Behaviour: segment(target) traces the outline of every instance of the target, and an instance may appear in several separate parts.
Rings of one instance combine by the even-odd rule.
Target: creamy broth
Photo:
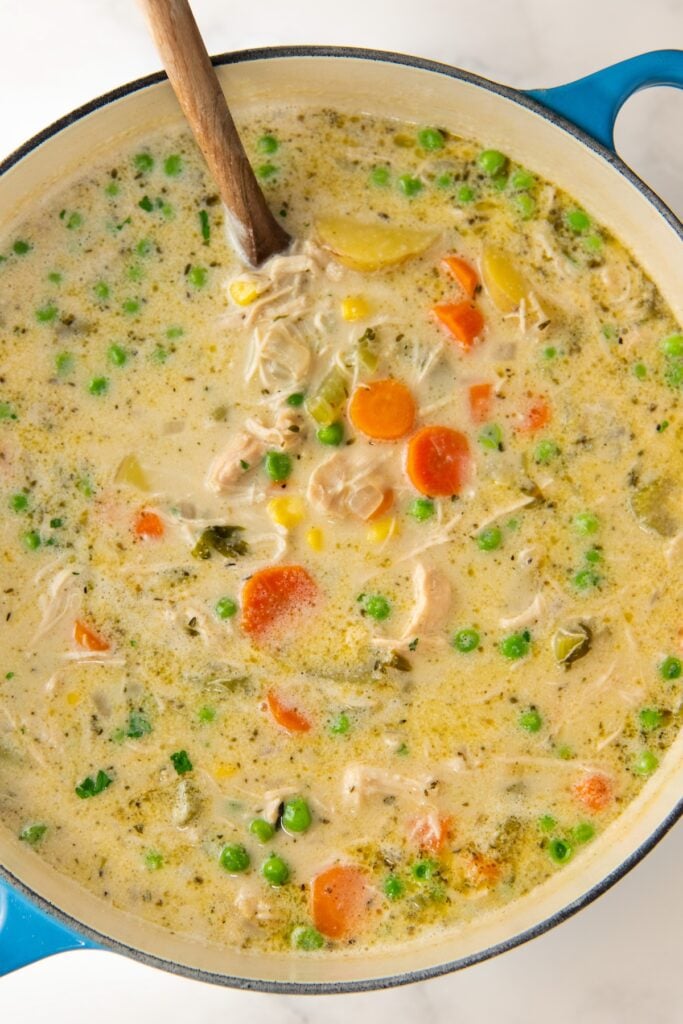
[[[415,935],[462,925],[521,896],[585,853],[655,771],[680,724],[683,524],[683,337],[656,288],[621,244],[563,193],[497,152],[438,130],[322,111],[277,110],[243,129],[272,207],[297,242],[258,271],[245,270],[227,242],[222,207],[188,134],[167,131],[114,154],[41,204],[0,246],[0,549],[2,560],[0,699],[0,820],[36,854],[114,906],[165,927],[225,946],[318,955],[404,942]]]

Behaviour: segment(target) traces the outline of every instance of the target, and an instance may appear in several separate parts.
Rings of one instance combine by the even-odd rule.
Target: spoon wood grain
[[[158,50],[172,86],[229,213],[233,237],[250,262],[257,266],[273,255],[286,249],[291,239],[271,212],[249,162],[219,82],[187,0],[141,0]]]

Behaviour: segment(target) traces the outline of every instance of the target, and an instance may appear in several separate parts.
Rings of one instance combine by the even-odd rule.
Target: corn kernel
[[[218,780],[224,780],[230,778],[236,773],[237,769],[235,764],[224,762],[215,762],[213,766],[213,775]]]
[[[256,300],[259,296],[259,292],[255,282],[247,280],[238,280],[232,282],[229,287],[229,293],[234,303],[241,306],[247,306]]]
[[[270,517],[275,524],[280,525],[290,530],[299,524],[303,519],[305,515],[306,509],[305,503],[301,497],[295,495],[272,498],[268,503],[267,510]]]
[[[306,542],[313,551],[319,552],[323,549],[324,543],[323,531],[317,527],[311,527],[306,534]]]
[[[367,533],[367,538],[370,542],[379,544],[398,534],[398,525],[396,517],[386,517],[372,523],[369,527]]]
[[[72,692],[67,693],[66,698],[68,704],[73,707],[79,704],[82,698],[81,694],[75,691],[70,691]]]
[[[370,307],[367,301],[362,295],[347,296],[341,303],[341,309],[342,317],[347,321],[353,321],[365,318],[370,314]]]
[[[143,491],[149,490],[149,485],[147,477],[135,454],[129,454],[124,457],[117,468],[114,479],[116,483],[123,483]]]

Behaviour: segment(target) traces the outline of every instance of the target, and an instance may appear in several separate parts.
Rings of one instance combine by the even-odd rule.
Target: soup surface
[[[596,841],[657,768],[680,725],[683,521],[683,337],[656,288],[620,243],[565,194],[499,153],[437,129],[321,111],[268,110],[243,131],[271,205],[297,242],[258,271],[245,270],[227,239],[222,206],[187,133],[147,135],[43,200],[0,246],[0,671],[0,820],[27,848],[114,906],[172,930],[225,946],[313,955],[398,943],[427,931],[463,926],[538,886]]]

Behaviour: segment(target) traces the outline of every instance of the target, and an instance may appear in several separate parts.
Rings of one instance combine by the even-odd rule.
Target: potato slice
[[[681,489],[670,477],[660,477],[636,490],[631,499],[631,507],[641,528],[667,538],[675,537],[683,526],[683,506]]]
[[[482,261],[482,278],[487,291],[495,306],[503,313],[513,312],[519,305],[522,299],[528,296],[529,288],[528,283],[515,267],[511,258],[504,250],[488,248],[484,250]]]
[[[318,219],[316,226],[318,237],[323,246],[331,250],[343,264],[357,270],[372,271],[396,264],[421,254],[433,243],[437,236],[437,231],[400,227],[378,223],[374,224],[364,223],[347,218],[334,216]]]

